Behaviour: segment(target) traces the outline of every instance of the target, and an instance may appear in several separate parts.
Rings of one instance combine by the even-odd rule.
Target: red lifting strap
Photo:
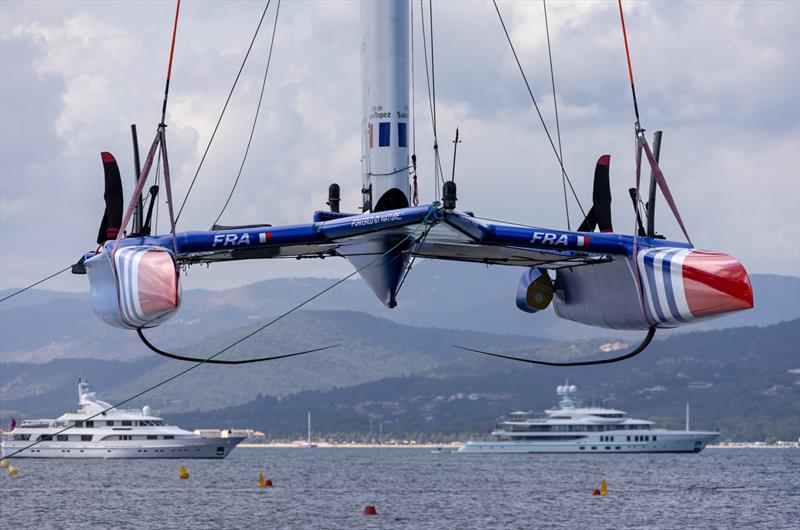
[[[652,171],[663,194],[687,241],[693,245],[671,193],[664,176],[658,165],[658,163],[652,153],[644,135],[640,133],[639,138],[639,145],[643,148],[649,162]]]

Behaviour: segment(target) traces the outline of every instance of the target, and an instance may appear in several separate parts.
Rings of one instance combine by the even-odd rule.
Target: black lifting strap
[[[612,358],[606,359],[587,361],[563,362],[553,362],[534,360],[483,351],[466,347],[454,345],[453,346],[460,349],[491,356],[532,364],[561,367],[584,366],[596,365],[613,363],[632,358],[642,352],[650,343],[654,336],[656,331],[656,327],[650,327],[644,340],[632,351],[623,355]]]
[[[142,332],[142,328],[138,328],[137,333],[144,344],[151,350],[160,355],[177,360],[193,362],[199,362],[207,364],[237,365],[269,361],[301,355],[331,349],[340,346],[338,344],[292,353],[274,356],[240,360],[223,360],[196,358],[178,355],[161,350],[148,341]]]

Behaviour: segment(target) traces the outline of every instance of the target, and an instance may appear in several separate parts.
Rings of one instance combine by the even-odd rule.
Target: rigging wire
[[[651,343],[656,331],[656,327],[649,327],[647,334],[642,342],[633,350],[625,354],[611,358],[605,359],[585,361],[559,362],[555,362],[536,360],[489,352],[462,346],[451,345],[456,348],[481,354],[510,360],[532,364],[547,366],[563,367],[590,366],[615,363],[634,357],[643,351]]]
[[[411,79],[412,101],[411,117],[412,129],[412,155],[411,157],[413,169],[412,182],[412,201],[415,206],[419,203],[418,183],[416,167],[416,124],[415,101],[415,62],[414,39],[414,1],[409,2],[410,8],[411,36]]]
[[[178,211],[175,221],[176,225],[180,218],[183,210],[190,195],[217,132],[237,84],[263,22],[268,8],[272,0],[267,0],[267,2],[244,57],[226,99],[210,138],[199,163],[186,194]]]
[[[557,136],[559,157],[563,160],[562,141],[560,131],[560,125],[557,102],[557,95],[555,86],[553,62],[552,57],[549,27],[547,12],[546,0],[542,0],[546,33],[550,71],[551,81]],[[571,230],[568,200],[566,186],[566,174],[562,165],[562,184],[566,217],[567,225],[567,229]]]
[[[409,240],[415,240],[417,230],[426,228],[431,217],[438,210],[438,203],[433,203],[424,219],[416,226],[414,230],[385,252],[349,274],[341,278],[332,284],[239,339],[206,358],[190,366],[134,395],[123,400],[115,405],[110,406],[83,420],[88,421],[104,414],[162,386],[209,362],[217,357],[296,311],[312,301],[345,282],[363,270],[373,265],[402,246]],[[11,458],[20,453],[37,445],[43,440],[39,439],[5,456],[5,458]],[[73,428],[76,425],[70,425],[50,435],[55,436]],[[286,356],[279,356],[275,358],[282,358]]]
[[[533,94],[531,86],[523,69],[498,6],[496,0],[492,0],[499,19],[504,32],[518,67],[533,103],[536,111],[555,155],[560,165],[563,174],[582,213],[585,219],[586,213],[584,210],[563,163],[563,160],[558,151]]]
[[[439,201],[439,189],[441,166],[438,154],[438,136],[436,115],[435,102],[435,80],[433,92],[431,86],[431,81],[432,73],[428,63],[427,38],[425,27],[424,5],[423,0],[420,0],[420,7],[421,25],[423,36],[423,50],[425,61],[425,67],[429,106],[434,139],[434,161],[435,199]],[[433,48],[431,39],[431,62],[433,62]],[[432,19],[431,21],[431,32],[432,30]]]
[[[270,66],[277,26],[281,0],[278,0],[273,27],[272,36],[270,42],[268,55],[263,77],[259,98],[252,125],[244,154],[236,177],[230,192],[221,210],[212,225],[212,226],[217,224],[228,206],[240,179],[251,145],[258,119],[265,89],[268,74]]]
[[[0,303],[7,300],[40,284],[59,275],[68,270],[72,268],[72,263],[66,267],[52,274],[29,285],[15,292],[0,299]]]

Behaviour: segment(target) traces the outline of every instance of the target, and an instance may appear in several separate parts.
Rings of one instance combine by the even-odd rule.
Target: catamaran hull
[[[492,453],[503,454],[520,453],[524,454],[537,453],[597,454],[640,453],[698,453],[720,435],[715,432],[700,432],[682,431],[672,434],[651,431],[647,434],[652,438],[655,433],[656,441],[643,442],[627,441],[627,436],[634,440],[634,435],[614,434],[615,441],[601,441],[599,436],[588,437],[579,440],[566,442],[558,442],[494,441],[472,441],[468,442],[458,449],[458,453],[479,453],[483,454]],[[614,433],[608,432],[609,437]]]
[[[145,458],[150,459],[161,458],[224,459],[245,437],[229,437],[227,438],[199,438],[195,440],[182,440],[179,444],[175,443],[167,444],[159,440],[152,443],[136,442],[129,443],[123,446],[119,444],[82,443],[74,442],[42,442],[15,455],[14,458],[103,458],[107,459],[132,458]],[[27,446],[30,442],[23,442],[3,441],[2,446],[2,453],[3,457]]]

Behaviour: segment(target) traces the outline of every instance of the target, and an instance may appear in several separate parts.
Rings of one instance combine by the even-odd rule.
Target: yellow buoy
[[[607,480],[603,479],[601,481],[601,490],[600,488],[601,495],[607,495],[608,491],[606,481]]]
[[[189,478],[189,474],[185,467],[186,466],[180,465],[179,468],[179,477],[182,481]]]
[[[12,477],[13,477],[17,476],[18,471],[16,467],[10,465],[8,468],[9,475]]]
[[[4,459],[0,460],[0,468],[1,468],[5,469],[9,467],[9,464],[7,459],[3,458]]]
[[[258,486],[263,488],[266,487],[266,480],[264,475],[263,472],[261,473],[259,473],[258,482]]]

